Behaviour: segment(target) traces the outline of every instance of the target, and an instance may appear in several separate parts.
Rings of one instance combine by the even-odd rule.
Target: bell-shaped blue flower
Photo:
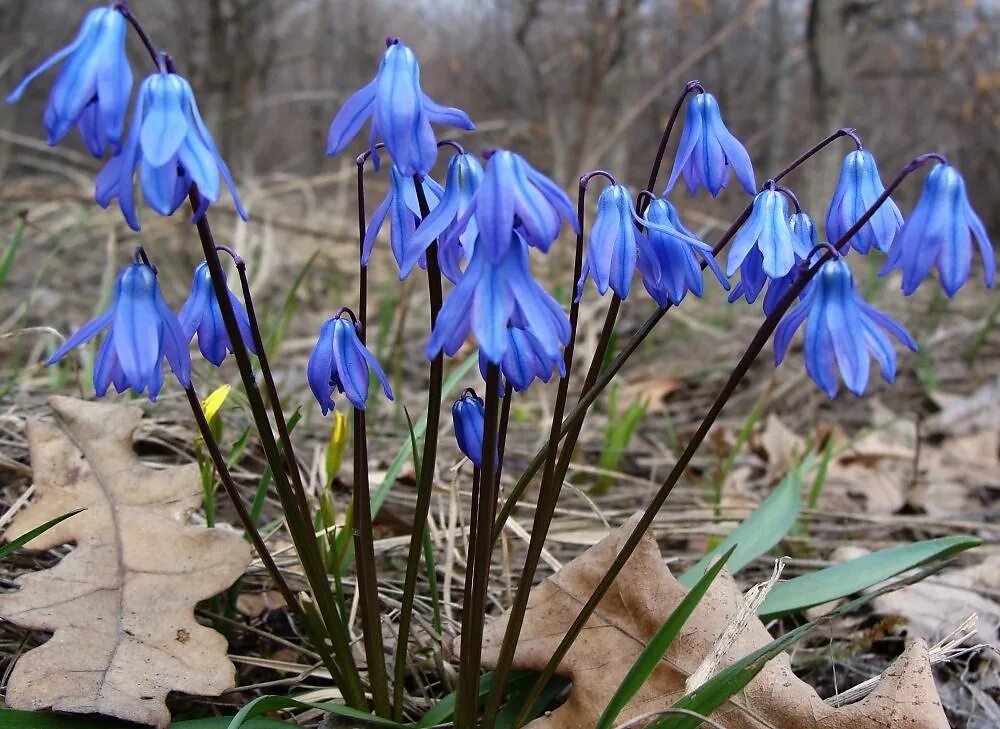
[[[605,294],[609,287],[622,299],[627,298],[637,264],[644,280],[660,281],[660,263],[647,238],[637,227],[636,222],[645,224],[636,213],[631,195],[625,186],[613,183],[603,190],[598,201],[598,208],[588,241],[586,255],[578,284],[577,299],[582,296],[584,283],[589,276],[593,278],[601,295]]]
[[[712,94],[703,92],[691,97],[688,102],[684,127],[672,170],[663,195],[669,194],[673,189],[679,176],[683,174],[685,182],[690,194],[694,195],[699,187],[705,187],[714,198],[727,185],[731,169],[747,193],[752,195],[757,191],[750,157],[741,142],[729,132],[722,119],[718,103]]]
[[[983,260],[984,276],[987,287],[993,288],[996,274],[995,254],[984,224],[972,207],[968,199],[964,180],[956,168],[946,164],[938,164],[926,176],[921,197],[897,234],[889,252],[882,276],[895,269],[902,269],[902,289],[905,295],[912,295],[933,268],[937,268],[941,285],[947,295],[951,298],[969,278],[973,256],[972,239],[974,238]]]
[[[438,151],[431,123],[442,124],[468,130],[475,129],[467,114],[459,109],[439,105],[422,91],[419,78],[419,66],[413,51],[396,39],[389,39],[375,78],[348,99],[333,120],[328,133],[327,154],[334,155],[342,151],[358,133],[367,120],[371,119],[369,146],[375,168],[379,167],[379,155],[374,147],[380,139],[403,175],[427,174],[435,163]]]
[[[484,402],[472,389],[467,389],[462,394],[453,404],[452,413],[454,432],[457,444],[462,453],[478,468],[482,468],[482,448],[484,436],[485,407]]]
[[[58,144],[74,126],[78,126],[89,151],[96,157],[102,157],[108,143],[116,153],[121,147],[125,119],[133,82],[133,76],[125,52],[127,25],[125,17],[111,6],[91,10],[85,18],[73,42],[56,53],[28,75],[7,97],[8,104],[18,101],[32,80],[59,62],[67,60],[53,86],[44,115],[44,124],[48,132],[48,144]]]
[[[361,264],[367,266],[379,232],[388,218],[390,222],[390,245],[400,269],[399,275],[400,281],[407,277],[415,264],[423,261],[427,245],[420,247],[419,241],[414,245],[414,235],[421,218],[414,177],[405,175],[393,164],[390,168],[390,183],[386,197],[375,210],[366,230],[362,248]],[[426,176],[423,180],[425,196],[429,208],[433,211],[439,203],[443,191],[439,184]]]
[[[110,307],[71,336],[45,363],[50,366],[60,360],[74,348],[90,340],[103,330],[108,330],[94,361],[93,382],[97,396],[103,396],[112,383],[119,394],[130,387],[137,394],[145,390],[154,402],[163,385],[162,359],[166,358],[168,364],[183,387],[189,387],[191,366],[188,344],[177,318],[165,302],[160,291],[155,270],[147,263],[134,263],[124,268],[118,275]]]
[[[220,176],[228,186],[238,213],[246,221],[247,215],[240,201],[230,173],[201,117],[192,89],[185,79],[174,73],[161,72],[147,77],[140,86],[132,123],[127,140],[119,157],[112,158],[98,176],[96,195],[98,203],[106,206],[114,196],[118,198],[120,207],[130,227],[138,231],[139,227],[133,193],[133,177],[138,167],[140,183],[147,203],[162,215],[169,216],[184,201],[191,183],[196,184],[202,201],[199,215],[211,203],[216,202],[220,192]]]
[[[458,283],[444,303],[426,348],[427,358],[434,358],[442,350],[450,357],[456,353],[470,333],[474,335],[485,358],[491,363],[500,364],[511,345],[508,327],[513,326],[529,329],[537,340],[552,367],[562,358],[561,349],[570,339],[570,327],[567,315],[555,300],[532,278],[528,264],[528,246],[516,233],[499,265],[494,264],[483,242],[476,245],[469,264]]]
[[[888,333],[909,349],[916,350],[918,346],[905,328],[864,301],[856,290],[850,269],[842,259],[832,259],[824,264],[798,304],[786,314],[775,331],[774,342],[776,366],[782,362],[794,332],[806,321],[803,354],[808,374],[832,399],[838,391],[837,368],[848,390],[859,396],[863,394],[870,375],[870,356],[874,356],[886,381],[893,382],[896,370],[896,353]]]
[[[197,334],[199,348],[203,356],[215,366],[220,366],[227,353],[234,351],[223,321],[221,311],[212,284],[211,276],[207,263],[203,261],[195,270],[191,291],[178,315],[178,319],[185,337],[188,342]],[[243,341],[250,352],[257,354],[247,313],[242,304],[227,287],[228,294]]]
[[[740,270],[748,270],[749,274],[743,274],[741,280],[733,289],[729,298],[730,304],[743,296],[748,303],[753,304],[766,282],[767,288],[763,301],[763,310],[766,316],[770,314],[800,273],[799,264],[802,260],[798,252],[802,250],[809,252],[814,250],[818,244],[818,233],[814,220],[805,212],[798,212],[791,215],[788,220],[788,227],[792,234],[800,243],[795,256],[796,263],[785,276],[769,280],[763,273],[761,265],[762,258],[758,250],[751,251]]]
[[[643,213],[648,224],[647,233],[648,240],[659,263],[660,276],[656,279],[643,274],[643,283],[648,293],[661,308],[669,304],[679,305],[689,291],[699,297],[703,294],[704,277],[700,261],[704,262],[727,291],[730,285],[715,259],[711,248],[683,225],[674,206],[665,199],[654,199]]]
[[[787,274],[795,263],[796,254],[804,258],[809,252],[789,230],[786,197],[775,189],[765,189],[754,198],[751,216],[733,239],[727,261],[727,276],[733,276],[755,248],[761,255],[760,266],[764,274],[771,278],[779,278]],[[749,264],[755,268],[756,262],[751,260]]]
[[[837,243],[877,199],[883,193],[884,189],[874,157],[868,150],[858,149],[847,154],[844,160],[838,184],[828,210],[826,221],[827,239],[832,243]],[[889,197],[868,221],[850,240],[850,245],[864,255],[874,248],[884,252],[888,250],[893,238],[903,221],[902,216],[894,202]]]
[[[551,379],[553,372],[557,371],[561,377],[565,376],[565,357],[558,357],[554,362],[537,338],[529,329],[515,326],[509,326],[507,332],[509,339],[507,348],[500,362],[500,370],[515,391],[526,391],[536,379],[548,383]],[[480,349],[479,360],[480,371],[485,380],[489,361]]]
[[[579,232],[575,208],[568,196],[550,179],[533,168],[518,154],[505,150],[496,150],[488,159],[483,177],[473,203],[456,224],[461,230],[474,214],[480,236],[480,242],[485,246],[493,263],[499,265],[506,256],[516,229],[522,233],[529,244],[545,252],[559,235],[562,218],[569,222],[575,232]]]
[[[332,398],[334,391],[345,394],[354,407],[361,410],[365,409],[369,391],[369,368],[380,381],[385,396],[392,401],[393,396],[391,388],[384,372],[377,360],[361,341],[358,335],[358,325],[353,319],[353,315],[345,316],[345,309],[322,325],[319,337],[307,363],[307,378],[311,389],[325,416],[335,406]]]
[[[455,283],[460,276],[459,261],[470,256],[479,234],[477,222],[471,214],[466,217],[484,174],[483,168],[474,154],[460,153],[453,156],[449,163],[445,185],[438,204],[421,223],[412,237],[406,254],[400,265],[401,278],[407,273],[436,238],[439,243],[439,259],[443,273]]]

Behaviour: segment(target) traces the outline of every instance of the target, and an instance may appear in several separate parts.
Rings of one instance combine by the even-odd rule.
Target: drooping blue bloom
[[[869,151],[860,149],[848,153],[844,160],[838,184],[828,210],[826,221],[827,239],[835,245],[862,216],[884,191],[884,189],[874,157]],[[864,255],[873,247],[883,252],[888,250],[893,238],[903,221],[902,216],[890,197],[884,202],[870,219],[850,240],[850,245]]]
[[[973,254],[972,239],[975,239],[983,260],[984,276],[987,287],[992,288],[995,282],[996,270],[995,254],[984,225],[969,202],[964,181],[957,169],[947,164],[939,164],[932,169],[925,179],[921,197],[897,234],[889,252],[886,264],[880,275],[884,275],[897,268],[902,269],[902,289],[905,295],[912,295],[933,268],[937,268],[942,287],[948,296],[952,297],[970,276]]]
[[[5,100],[10,104],[18,101],[31,81],[56,64],[68,58],[52,88],[43,121],[48,133],[48,144],[58,144],[74,126],[78,126],[89,151],[96,157],[102,157],[109,142],[116,153],[121,149],[124,123],[134,78],[125,53],[127,25],[124,16],[112,6],[92,10],[87,14],[73,42],[56,53],[28,75]]]
[[[386,197],[375,210],[366,230],[362,248],[361,264],[367,266],[378,234],[388,217],[390,221],[390,245],[400,269],[399,275],[400,281],[407,277],[415,264],[423,261],[426,246],[413,245],[414,234],[422,218],[413,176],[404,176],[394,164],[390,168],[390,183]],[[430,211],[436,209],[443,191],[439,184],[426,176],[423,180],[425,197]]]
[[[474,130],[474,125],[464,111],[439,105],[422,91],[419,78],[419,66],[413,51],[396,39],[389,39],[375,78],[348,99],[333,120],[328,133],[327,155],[340,153],[358,133],[370,117],[369,149],[377,171],[380,159],[374,145],[381,139],[402,175],[427,174],[435,163],[438,151],[431,123],[447,125],[467,130]]]
[[[648,293],[661,308],[669,304],[679,305],[689,291],[699,297],[703,294],[704,277],[700,261],[704,261],[723,287],[728,290],[729,284],[714,257],[711,248],[683,225],[674,206],[665,199],[654,199],[645,210],[645,218],[649,225],[647,232],[648,240],[659,263],[660,275],[658,279],[643,274],[643,283]]]
[[[380,381],[385,395],[389,400],[393,399],[392,391],[385,374],[377,360],[361,341],[358,335],[358,324],[342,312],[322,325],[319,337],[307,363],[307,378],[311,389],[325,416],[335,406],[332,397],[335,390],[346,395],[354,407],[361,410],[365,409],[369,391],[369,368]]]
[[[483,401],[471,388],[465,390],[459,398],[453,403],[452,410],[453,425],[455,437],[459,448],[464,455],[478,468],[482,468],[482,448],[484,436],[485,406]]]
[[[204,260],[195,270],[191,291],[178,315],[178,319],[185,337],[188,342],[197,334],[199,348],[204,357],[215,366],[220,366],[227,353],[234,351],[223,321],[221,311],[212,284],[211,275],[207,264]],[[243,341],[250,353],[257,354],[247,313],[242,304],[227,287],[229,297]]]
[[[138,232],[139,228],[133,193],[133,177],[138,167],[141,187],[147,203],[163,216],[171,215],[184,201],[191,183],[196,184],[201,198],[199,217],[209,203],[217,201],[220,190],[220,175],[229,188],[238,213],[246,221],[247,215],[241,203],[228,168],[219,153],[212,137],[201,117],[192,89],[185,79],[174,73],[161,72],[147,77],[140,86],[132,123],[127,140],[120,155],[110,160],[98,175],[95,198],[104,207],[116,196],[128,225]]]
[[[483,177],[473,202],[456,224],[460,230],[475,215],[481,241],[496,266],[506,257],[515,230],[521,231],[528,243],[546,253],[559,234],[562,218],[569,222],[575,232],[579,232],[575,209],[568,196],[551,180],[530,166],[520,155],[506,150],[497,150],[488,159]]]
[[[796,254],[804,258],[809,252],[789,230],[786,198],[780,191],[766,188],[754,198],[751,216],[737,233],[731,245],[727,261],[727,275],[732,276],[740,267],[755,248],[761,255],[760,266],[764,274],[771,278],[779,278],[787,274],[794,264]],[[748,267],[756,267],[756,262],[752,258]]]
[[[161,362],[165,358],[181,385],[186,388],[190,386],[191,365],[188,344],[177,318],[164,301],[158,285],[155,270],[146,263],[134,263],[124,268],[117,277],[111,305],[106,311],[73,334],[47,361],[47,366],[56,363],[74,348],[88,341],[107,327],[108,331],[99,349],[94,362],[93,382],[97,396],[103,396],[112,383],[119,394],[130,387],[138,394],[146,390],[151,401],[155,401],[164,383]]]
[[[512,344],[508,330],[509,325],[529,329],[539,343],[551,370],[562,358],[561,347],[569,342],[570,327],[567,315],[555,300],[532,277],[528,264],[528,246],[522,238],[516,233],[499,265],[493,263],[485,245],[477,244],[467,268],[455,288],[444,303],[426,348],[427,357],[432,359],[443,350],[446,355],[453,357],[470,333],[474,335],[486,360],[499,365]]]
[[[449,162],[445,186],[439,203],[421,223],[412,237],[407,253],[400,265],[401,277],[410,271],[420,256],[436,238],[439,244],[439,260],[443,272],[452,282],[456,282],[461,274],[458,264],[459,259],[470,257],[479,234],[478,225],[474,216],[465,217],[484,175],[483,167],[474,155],[467,153],[460,153],[453,156]]]
[[[887,332],[908,348],[915,351],[918,345],[902,326],[864,301],[856,290],[850,269],[842,259],[832,259],[824,264],[798,304],[788,312],[779,324],[774,335],[775,361],[778,366],[782,362],[794,332],[806,321],[803,356],[808,374],[832,399],[838,391],[837,368],[848,390],[859,396],[863,394],[868,382],[870,370],[870,355],[874,356],[886,381],[893,382],[896,370],[896,354]]]
[[[798,250],[812,251],[818,244],[818,233],[814,220],[802,211],[789,216],[788,227],[792,234],[800,243],[795,256],[796,263],[785,276],[768,280],[761,269],[762,258],[758,250],[751,251],[740,270],[750,269],[750,276],[744,276],[731,293],[729,298],[730,304],[742,296],[749,303],[753,304],[766,282],[767,288],[763,301],[763,310],[766,315],[770,315],[785,293],[789,289],[800,272],[801,259]]]
[[[636,227],[636,223],[646,224],[636,213],[631,195],[625,186],[613,183],[603,190],[598,201],[598,210],[589,236],[585,258],[577,288],[577,300],[582,296],[584,283],[589,276],[593,278],[601,295],[605,294],[609,287],[622,299],[627,298],[637,263],[644,280],[660,281],[660,263],[646,236]]]
[[[688,102],[685,123],[673,167],[665,189],[664,196],[672,191],[679,176],[683,174],[686,185],[691,195],[695,194],[699,186],[704,187],[714,198],[727,184],[731,169],[748,194],[754,195],[756,187],[750,156],[738,139],[729,132],[722,119],[718,103],[712,94],[705,92],[692,96]]]
[[[562,378],[566,374],[565,360],[562,356],[554,362],[533,333],[528,329],[511,325],[507,331],[509,343],[500,363],[501,373],[511,384],[515,391],[523,391],[528,389],[536,378],[548,384],[555,370]],[[489,361],[480,349],[479,360],[480,371],[485,380]]]

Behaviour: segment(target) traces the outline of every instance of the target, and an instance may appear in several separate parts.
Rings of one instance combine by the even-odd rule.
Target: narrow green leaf
[[[26,224],[26,216],[22,215],[19,219],[17,226],[0,260],[0,290],[2,290],[16,254],[21,245]]]
[[[315,709],[344,718],[351,719],[365,726],[381,727],[385,729],[407,729],[406,725],[395,722],[355,709],[338,704],[300,701],[292,697],[265,695],[253,700],[244,706],[226,725],[227,729],[237,729],[248,726],[246,722],[265,713],[290,708]]]
[[[170,724],[168,729],[227,729],[233,717],[227,716],[222,716],[177,722]],[[300,729],[299,725],[266,717],[256,717],[245,721],[242,725],[243,729]]]
[[[797,469],[788,473],[772,494],[716,547],[691,568],[677,579],[681,584],[690,588],[706,573],[713,558],[738,545],[729,563],[730,569],[734,574],[755,558],[765,553],[777,544],[794,525],[802,506],[800,473]]]
[[[733,544],[702,576],[672,612],[646,645],[624,678],[596,724],[594,729],[610,729],[623,709],[645,683],[656,667],[725,564],[732,556],[737,547]]]
[[[21,547],[66,519],[85,510],[84,508],[79,508],[57,517],[29,531],[19,537],[0,547],[0,559],[3,559]]]
[[[842,563],[776,584],[758,611],[760,618],[767,619],[798,611],[855,593],[906,571],[933,561],[944,559],[957,553],[981,545],[981,539],[965,536],[950,536],[903,545],[882,550]]]
[[[0,726],[4,729],[130,729],[141,726],[132,723],[111,719],[80,715],[62,714],[40,711],[24,711],[5,708],[0,708]]]

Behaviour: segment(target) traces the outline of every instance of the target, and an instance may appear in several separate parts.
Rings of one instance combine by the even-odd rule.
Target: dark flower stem
[[[475,514],[475,534],[470,534],[470,550],[472,554],[471,574],[467,572],[467,580],[471,579],[467,611],[463,608],[460,656],[461,666],[455,716],[455,726],[472,729],[476,724],[478,701],[478,688],[482,651],[482,641],[485,619],[485,609],[492,551],[491,525],[498,492],[497,469],[497,449],[500,371],[498,365],[489,362],[486,372],[484,429],[482,447],[482,467],[480,473],[480,492]]]
[[[293,465],[289,469],[301,493],[296,493],[288,479],[256,380],[248,351],[239,329],[226,284],[224,272],[207,214],[203,214],[195,222],[209,271],[213,288],[247,395],[253,419],[281,502],[285,520],[330,640],[334,658],[339,666],[340,688],[347,704],[358,709],[367,709],[367,701],[349,643],[346,622],[335,601],[326,577],[326,572],[312,524],[287,430],[262,344],[258,344],[261,366],[270,391],[272,406],[276,403],[275,414],[285,447],[285,456]],[[159,53],[138,21],[125,6],[125,16],[142,40],[155,65],[160,69],[162,60],[172,71],[173,61]],[[189,203],[196,214],[200,206],[200,193],[193,183],[189,191]],[[247,299],[248,316],[252,310],[252,301]],[[253,336],[259,342],[259,327]]]
[[[127,2],[119,2],[114,7],[132,26],[138,36],[148,52],[152,57],[155,63],[157,61],[157,51],[150,38],[132,13]]]
[[[237,324],[225,281],[225,276],[206,213],[197,220],[197,228],[208,267],[213,288],[246,392],[251,411],[285,516],[288,527],[308,580],[340,666],[343,683],[340,687],[348,703],[356,708],[367,708],[367,702],[350,648],[346,624],[335,603],[329,586],[310,518],[303,516],[301,506],[287,477],[285,466],[279,452],[252,366],[249,354]],[[198,209],[199,196],[196,186],[192,185],[189,197],[193,211]],[[247,301],[248,315],[252,309],[252,301]]]
[[[418,573],[420,568],[424,533],[430,506],[436,460],[443,380],[443,353],[439,353],[430,363],[425,435],[417,491],[417,498],[413,518],[413,531],[409,543],[400,612],[396,652],[394,660],[393,716],[397,721],[402,716],[404,684],[413,609]],[[427,270],[430,305],[430,331],[435,327],[442,304],[442,279],[437,256],[437,240],[426,251]],[[426,218],[430,211],[423,185],[423,180],[415,176],[414,184],[422,220]]]
[[[668,496],[681,477],[722,410],[768,341],[781,320],[812,278],[821,270],[823,264],[839,254],[828,249],[817,262],[799,275],[758,330],[669,474],[645,509],[614,561],[568,630],[538,678],[512,726],[519,727],[526,721],[528,709],[533,705],[574,641],[638,545]],[[861,229],[907,176],[928,161],[943,159],[940,155],[932,153],[919,156],[906,165],[886,189],[857,221],[834,245],[836,251],[843,251],[852,237]]]
[[[250,541],[288,607],[302,626],[308,630],[309,623],[296,596],[289,587],[269,552],[250,513],[247,509],[229,470],[228,465],[213,435],[198,397],[193,387],[188,387],[185,392],[200,433],[224,488]],[[333,660],[323,634],[316,635],[310,634],[310,640],[338,685],[342,682],[337,665]]]
[[[563,482],[561,478],[555,478],[557,457],[559,450],[559,433],[564,415],[572,369],[580,306],[580,297],[574,294],[570,308],[570,339],[564,350],[565,375],[560,379],[547,442],[545,464],[527,549],[520,575],[515,599],[508,613],[508,621],[495,670],[494,681],[487,701],[482,723],[483,729],[491,729],[494,725],[520,633],[531,588]],[[581,177],[579,181],[577,215],[578,229],[574,265],[570,290],[575,292],[582,272],[585,240],[584,223],[587,186],[593,176],[604,175],[614,184],[614,178],[606,172],[598,171]],[[492,542],[488,533],[483,533],[483,540]],[[495,515],[491,515],[490,526],[494,523]],[[509,395],[504,404],[509,409]]]
[[[374,710],[377,715],[387,718],[392,714],[389,693],[377,589],[378,581],[374,547],[374,535],[368,462],[366,418],[365,410],[353,408],[354,439],[353,466],[353,529],[356,558],[356,584],[360,594],[359,607],[369,683],[372,693]],[[366,265],[361,262],[366,228],[366,217],[363,172],[367,157],[363,155],[357,159],[357,179],[359,239],[359,300],[357,317],[350,313],[358,327],[361,344],[366,343],[368,270]]]
[[[620,352],[609,364],[605,371],[601,372],[602,355],[593,359],[578,403],[564,419],[560,432],[560,438],[567,437],[562,453],[559,473],[563,473],[563,465],[567,467],[584,419],[589,408],[671,307],[667,306],[656,311],[636,330]],[[504,502],[494,526],[494,541],[498,538],[505,522],[535,475],[543,465],[548,448],[543,446],[534,456]],[[839,138],[849,136],[854,139],[853,130],[840,129],[830,135],[800,156],[771,179],[776,182],[792,172],[814,155]],[[752,200],[720,238],[713,248],[713,255],[718,255],[748,218],[752,210]],[[605,339],[610,343],[614,321],[621,303],[616,295],[612,299],[598,346],[607,350],[607,344],[603,344]],[[587,381],[592,381],[592,386],[587,386]],[[705,264],[703,260],[701,265],[704,270]]]

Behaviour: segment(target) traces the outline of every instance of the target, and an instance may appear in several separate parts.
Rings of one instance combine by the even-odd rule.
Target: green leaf
[[[242,727],[253,727],[247,721],[266,713],[287,708],[315,709],[344,718],[351,719],[365,726],[381,727],[385,729],[408,729],[405,725],[352,708],[337,704],[313,702],[303,702],[291,697],[266,695],[253,700],[244,706],[225,726],[229,729],[238,729]]]
[[[0,559],[3,559],[30,541],[58,524],[68,518],[85,510],[86,509],[80,508],[57,517],[29,531],[19,537],[0,547]]]
[[[735,544],[714,564],[705,573],[672,612],[646,645],[624,678],[596,724],[594,729],[610,729],[623,709],[644,684],[663,657],[668,649],[723,567],[737,548]]]
[[[414,729],[423,729],[447,723],[453,718],[456,702],[457,692],[452,692],[444,697],[428,710],[414,725]],[[514,671],[509,674],[505,687],[505,693],[517,694],[530,690],[538,674],[534,672],[520,671]],[[494,671],[480,675],[478,686],[478,695],[480,703],[484,702],[492,687],[495,676]],[[498,717],[498,727],[501,719]]]
[[[966,536],[954,536],[928,540],[889,548],[776,584],[757,612],[763,620],[795,612],[858,592],[903,572],[930,562],[943,559],[981,544],[979,539]]]
[[[4,729],[130,729],[134,728],[145,729],[144,725],[109,718],[86,715],[63,714],[39,711],[23,711],[0,708],[0,726]],[[211,717],[199,719],[179,721],[170,724],[168,729],[226,729],[233,717]],[[242,724],[243,729],[297,729],[297,725],[265,717],[251,719]]]
[[[707,571],[712,559],[738,545],[729,563],[730,571],[735,573],[755,558],[767,552],[783,538],[795,523],[802,506],[800,471],[794,470],[788,473],[771,495],[714,549],[677,579],[685,587],[692,587]]]

